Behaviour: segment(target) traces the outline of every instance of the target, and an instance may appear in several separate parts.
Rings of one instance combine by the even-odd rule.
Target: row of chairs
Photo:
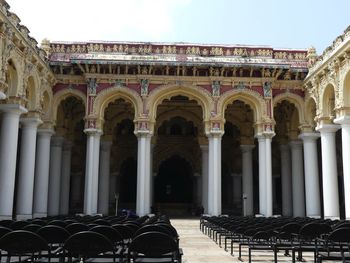
[[[5,257],[8,262],[14,257],[18,257],[18,262],[30,261],[45,261],[50,262],[54,259],[60,262],[78,260],[84,262],[88,259],[95,258],[93,259],[107,258],[114,262],[136,262],[141,259],[160,259],[164,262],[181,262],[182,251],[179,247],[179,238],[176,230],[170,223],[169,219],[164,216],[155,216],[150,218],[146,217],[139,218],[132,221],[126,218],[81,217],[73,218],[49,218],[37,219],[26,221],[0,221],[0,260]]]
[[[337,221],[308,218],[292,218],[278,217],[274,218],[254,217],[216,217],[202,216],[200,222],[200,229],[217,243],[221,246],[222,237],[225,241],[225,250],[228,250],[228,243],[230,242],[232,256],[234,244],[238,244],[238,258],[242,261],[242,247],[248,247],[248,261],[251,262],[252,252],[257,250],[272,251],[274,258],[274,262],[278,262],[278,251],[285,251],[284,256],[291,256],[293,263],[297,260],[302,261],[302,252],[309,251],[314,253],[314,262],[321,262],[325,260],[350,260],[350,221]],[[292,255],[288,252],[291,251]]]

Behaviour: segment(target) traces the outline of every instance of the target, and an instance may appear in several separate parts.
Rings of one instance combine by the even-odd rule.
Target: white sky
[[[220,43],[227,44],[266,45],[276,47],[299,48],[307,48],[314,45],[320,54],[349,24],[350,1],[346,0],[96,0],[7,0],[11,7],[10,10],[16,13],[31,32],[30,34],[40,43],[43,38],[59,41],[86,41],[91,40],[163,42]]]

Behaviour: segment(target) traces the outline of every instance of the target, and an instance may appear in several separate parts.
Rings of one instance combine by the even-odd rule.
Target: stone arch
[[[335,87],[332,83],[328,83],[322,91],[320,98],[320,102],[321,110],[320,108],[321,117],[326,117],[330,119],[334,119],[335,117],[335,102],[336,96],[335,91]]]
[[[184,110],[183,110],[175,109],[177,110],[172,110],[164,112],[160,115],[158,116],[156,125],[155,130],[157,130],[163,122],[171,119],[175,117],[180,116],[187,120],[188,121],[193,121],[194,125],[198,127],[202,124],[202,119],[193,112],[191,111],[185,111],[186,113],[186,115],[182,114],[184,113]]]
[[[177,156],[176,155],[186,160],[191,166],[193,170],[193,172],[197,172],[199,171],[199,167],[197,167],[196,162],[196,161],[191,154],[192,153],[187,152],[183,152],[176,149],[172,149],[168,148],[156,154],[160,157],[161,158],[155,158],[154,163],[154,171],[158,171],[160,166],[161,165],[163,161],[165,161],[169,159],[173,156]]]
[[[112,87],[99,92],[94,102],[94,115],[98,117],[99,119],[103,120],[104,118],[105,109],[107,108],[109,104],[119,98],[123,99],[129,102],[133,105],[135,114],[135,119],[142,115],[143,105],[142,100],[137,92],[130,89],[126,87]]]
[[[276,107],[278,103],[282,102],[284,100],[288,101],[293,104],[297,109],[298,110],[299,124],[303,124],[307,121],[305,119],[304,106],[304,102],[303,98],[295,94],[287,92],[288,93],[284,93],[280,94],[273,98],[273,105],[274,109]]]
[[[192,86],[180,85],[172,84],[174,85],[166,85],[156,89],[150,93],[145,107],[149,110],[149,114],[151,121],[155,122],[157,113],[157,108],[165,99],[169,99],[172,97],[179,95],[186,96],[191,100],[195,100],[201,106],[203,115],[203,121],[208,121],[210,117],[210,113],[214,104],[209,92],[203,89],[196,86]]]
[[[343,97],[342,99],[343,99],[342,103],[343,107],[350,107],[350,69],[344,76],[341,80],[340,83],[340,88],[342,92],[339,93],[342,93]]]
[[[306,100],[305,105],[305,119],[308,125],[309,125],[313,128],[315,128],[317,124],[315,119],[317,112],[317,105],[315,99],[311,97],[310,97]]]
[[[40,107],[38,107],[40,99],[39,100],[40,93],[38,77],[36,74],[33,74],[28,77],[26,85],[26,90],[25,92],[27,101],[26,105],[28,106],[26,108],[30,111],[32,111],[37,109]]]
[[[224,116],[227,106],[233,102],[237,100],[239,100],[247,104],[253,109],[254,113],[254,121],[256,122],[260,120],[262,120],[263,116],[266,116],[266,104],[264,100],[261,96],[261,95],[254,91],[248,90],[231,90],[231,91],[224,93],[220,98],[217,104],[218,113],[216,114],[223,116]]]
[[[82,92],[77,90],[65,89],[54,94],[53,101],[52,113],[53,115],[52,117],[53,121],[56,121],[58,108],[61,102],[67,98],[71,96],[75,97],[83,102],[83,103],[86,109],[86,95]]]

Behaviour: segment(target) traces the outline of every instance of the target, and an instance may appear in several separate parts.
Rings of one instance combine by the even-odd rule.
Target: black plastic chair
[[[83,231],[73,235],[66,241],[64,245],[64,249],[67,253],[65,254],[69,257],[69,262],[72,262],[72,258],[76,258],[80,261],[84,262],[89,258],[112,258],[113,262],[115,262],[116,254],[112,242],[106,237],[99,233],[90,231]]]
[[[19,256],[19,262],[22,262],[22,258],[24,257],[26,262],[29,258],[33,262],[37,261],[40,256],[41,251],[45,251],[48,250],[48,245],[46,241],[41,237],[37,234],[29,231],[21,230],[16,230],[2,236],[0,240],[0,250],[7,251],[7,258],[8,262],[11,262],[11,257],[15,256]]]
[[[330,233],[328,237],[323,242],[319,239],[320,243],[317,243],[316,251],[317,257],[317,262],[321,263],[324,260],[331,261],[335,260],[336,261],[342,260],[343,263],[350,259],[350,228],[338,228]]]
[[[24,229],[22,228],[30,224],[29,222],[25,221],[14,221],[10,226],[11,229],[15,230],[19,230]]]
[[[14,221],[10,219],[6,219],[4,220],[0,220],[0,226],[8,228],[11,228],[11,226]]]
[[[25,226],[21,229],[23,230],[30,231],[35,233],[43,226],[36,224],[30,224]]]
[[[158,260],[163,263],[168,262],[181,262],[182,253],[174,239],[170,236],[163,233],[157,232],[147,232],[138,236],[133,239],[129,246],[127,261],[130,263],[131,261],[136,262],[141,259],[142,260],[147,260],[148,263],[150,259],[152,263]]]
[[[86,231],[90,230],[89,229],[88,225],[81,223],[73,223],[68,225],[64,228],[71,234],[75,234],[79,232]]]
[[[50,221],[47,225],[54,225],[59,226],[65,228],[67,225],[67,223],[61,220],[54,220]]]

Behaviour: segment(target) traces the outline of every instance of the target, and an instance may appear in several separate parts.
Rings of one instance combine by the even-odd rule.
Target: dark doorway
[[[123,162],[121,166],[120,173],[119,194],[120,192],[119,201],[120,209],[130,209],[135,210],[136,208],[136,198],[137,176],[137,161],[133,158],[129,158]]]
[[[154,186],[154,197],[156,209],[159,212],[176,215],[185,215],[191,213],[193,198],[193,174],[191,165],[184,159],[179,156],[175,155],[164,161],[160,165],[158,174],[155,179]]]

